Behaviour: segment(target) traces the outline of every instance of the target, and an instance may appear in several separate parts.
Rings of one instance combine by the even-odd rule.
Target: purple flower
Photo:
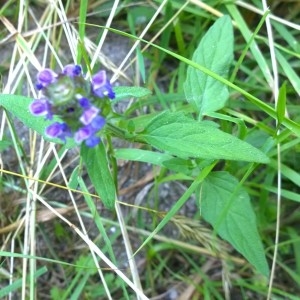
[[[97,136],[93,135],[91,136],[87,139],[86,140],[85,142],[86,146],[90,147],[90,148],[94,147],[100,143],[101,141],[101,139]]]
[[[115,94],[109,81],[107,78],[106,73],[104,70],[101,70],[92,77],[92,90],[95,95],[101,98],[107,96],[111,99],[113,99],[115,98]]]
[[[36,116],[46,116],[46,119],[52,119],[51,105],[47,99],[43,98],[42,99],[38,99],[31,103],[29,109],[32,114]]]
[[[85,125],[87,125],[91,123],[93,119],[97,116],[100,110],[94,106],[91,106],[91,107],[85,110],[79,120]]]
[[[88,125],[81,128],[74,134],[74,139],[77,144],[78,142],[78,144],[87,139],[93,135],[95,131],[92,127]]]
[[[56,122],[47,127],[45,131],[46,135],[51,138],[59,138],[64,141],[66,140],[66,137],[70,137],[72,135],[70,129],[66,123],[62,123]]]
[[[78,76],[82,73],[82,69],[81,66],[72,64],[70,64],[65,66],[62,72],[63,74],[71,77]]]
[[[97,131],[98,131],[104,127],[104,126],[106,122],[104,117],[103,119],[103,117],[99,115],[95,117],[92,121],[90,125]]]
[[[78,101],[81,107],[85,109],[89,108],[91,106],[90,102],[87,98],[83,97],[78,100]]]
[[[91,122],[87,125],[81,128],[75,132],[74,137],[75,142],[79,144],[83,141],[85,141],[85,144],[89,147],[93,147],[100,143],[101,139],[97,136],[95,134],[101,129],[102,129],[105,124],[105,118],[99,115],[96,115]]]
[[[40,90],[44,88],[50,84],[56,81],[57,75],[55,72],[50,69],[46,68],[38,73],[37,78],[37,82],[36,86],[38,90]]]

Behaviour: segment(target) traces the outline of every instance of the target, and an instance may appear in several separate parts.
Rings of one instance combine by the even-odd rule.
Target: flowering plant
[[[161,113],[151,109],[138,117],[134,110],[140,108],[141,103],[134,104],[123,114],[115,114],[113,107],[115,103],[129,97],[140,98],[149,95],[149,90],[139,87],[112,87],[104,71],[99,71],[88,80],[83,74],[80,65],[68,65],[58,74],[50,69],[45,69],[38,73],[36,87],[41,93],[41,97],[33,101],[28,97],[16,96],[12,95],[3,95],[0,99],[0,104],[26,125],[40,134],[46,140],[63,144],[66,149],[80,144],[81,161],[85,164],[89,176],[97,193],[107,208],[114,209],[118,189],[116,160],[121,159],[149,163],[176,173],[179,179],[192,181],[191,186],[178,201],[175,208],[169,211],[164,219],[169,220],[194,192],[201,201],[201,216],[214,227],[217,233],[224,239],[228,241],[252,263],[262,274],[269,274],[263,248],[256,227],[255,215],[247,191],[241,187],[241,183],[227,170],[238,167],[233,161],[239,161],[255,163],[269,163],[269,158],[265,153],[244,140],[245,129],[243,122],[217,112],[225,107],[229,96],[228,86],[235,87],[227,79],[233,59],[233,30],[230,18],[226,16],[217,21],[202,39],[191,61],[174,53],[172,55],[188,64],[187,75],[183,87],[186,103],[178,107],[173,103]],[[116,149],[110,141],[114,137],[131,142],[137,142],[147,147]],[[239,124],[238,136],[226,132],[219,128],[218,119]],[[229,161],[223,171],[212,171],[220,159]],[[283,116],[281,124],[298,129]],[[272,116],[277,115],[273,108],[269,107],[266,111]],[[259,99],[252,97],[253,102],[264,108]],[[272,141],[267,140],[268,145],[272,145]],[[248,93],[244,92],[245,97],[250,97]],[[74,140],[73,146],[67,143]]]

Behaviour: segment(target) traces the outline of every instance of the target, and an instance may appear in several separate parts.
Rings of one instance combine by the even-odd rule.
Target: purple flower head
[[[68,76],[71,77],[78,76],[82,74],[82,70],[81,66],[72,64],[70,64],[65,66],[62,72],[63,74]]]
[[[92,77],[92,89],[94,94],[99,97],[102,98],[106,96],[110,98],[110,99],[114,99],[115,98],[115,94],[109,81],[107,78],[106,73],[104,70],[101,70]]]
[[[57,76],[58,76],[55,72],[50,69],[47,68],[41,71],[37,74],[37,81],[36,86],[38,90],[40,90],[46,87],[50,84],[56,81]]]
[[[98,114],[100,110],[94,106],[91,106],[91,107],[85,110],[79,120],[80,120],[82,124],[86,125],[90,124],[93,120]]]
[[[65,142],[66,138],[72,136],[71,131],[67,124],[66,123],[62,123],[56,122],[47,127],[45,131],[46,135],[51,138],[59,138]]]
[[[46,116],[46,119],[52,119],[51,105],[47,99],[43,98],[42,99],[38,99],[31,103],[29,109],[32,114],[36,116]]]
[[[51,119],[55,116],[59,117],[62,121],[58,122],[54,122],[47,127],[45,131],[46,136],[53,138],[58,138],[65,142],[67,137],[73,138],[78,145],[83,142],[89,147],[93,147],[101,142],[98,132],[105,126],[106,122],[105,116],[109,114],[109,105],[106,98],[112,99],[116,96],[108,79],[105,71],[100,71],[93,76],[91,80],[87,80],[83,75],[81,66],[73,64],[69,64],[64,67],[62,71],[58,74],[47,68],[37,74],[37,88],[42,92],[42,97],[32,102],[29,107],[29,111],[35,116],[45,116],[46,119]],[[101,108],[105,112],[104,116],[100,115]],[[105,98],[104,101],[99,101],[99,98]]]

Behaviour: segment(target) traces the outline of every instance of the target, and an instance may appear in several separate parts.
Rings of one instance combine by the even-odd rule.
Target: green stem
[[[115,185],[117,191],[118,189],[118,172],[117,161],[114,155],[114,148],[112,142],[111,135],[107,134],[106,136],[107,144],[108,147],[107,148],[108,150],[107,151],[108,159],[110,162],[112,168],[113,178]]]
[[[129,140],[133,140],[134,134],[130,133],[129,132],[122,129],[110,123],[107,123],[106,126],[107,133],[113,136],[123,139]]]

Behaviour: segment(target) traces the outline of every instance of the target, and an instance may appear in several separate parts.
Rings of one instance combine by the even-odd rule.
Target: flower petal
[[[101,141],[100,137],[93,135],[87,139],[86,140],[85,142],[86,146],[90,147],[90,148],[94,147],[100,143]]]
[[[81,128],[74,134],[74,138],[75,142],[79,144],[80,143],[84,140],[88,139],[94,132],[93,131],[91,127],[87,126]]]
[[[53,70],[47,68],[41,71],[37,74],[37,87],[45,87],[50,84],[56,81],[57,75]]]
[[[63,70],[62,73],[66,75],[71,77],[78,76],[82,73],[82,69],[81,66],[72,64],[68,64],[70,65],[66,65]]]
[[[97,116],[92,120],[91,125],[96,131],[100,131],[98,130],[102,129],[106,122],[104,117],[103,117],[99,115]]]
[[[94,106],[91,106],[91,107],[84,111],[81,117],[80,118],[81,123],[84,123],[82,124],[87,125],[91,123],[93,119],[97,116],[100,110]]]
[[[91,106],[90,102],[87,98],[83,97],[78,100],[80,106],[85,109],[89,108]]]
[[[51,106],[47,99],[38,99],[31,103],[29,109],[32,114],[36,116],[40,116],[47,115],[51,114]]]
[[[72,136],[71,130],[70,129],[66,123],[62,123],[56,122],[47,127],[45,131],[46,135],[51,138],[59,138],[64,141],[66,140],[66,137],[68,137]]]
[[[107,78],[106,73],[104,70],[101,70],[92,77],[92,89],[94,94],[99,97],[102,98],[106,96],[107,96],[111,99],[113,99],[115,98],[115,94],[109,81]]]
[[[106,83],[107,80],[106,73],[104,70],[101,70],[92,77],[93,88],[96,89],[103,87]]]
[[[110,86],[110,82],[108,87],[107,85],[107,94],[108,98],[113,99],[115,98],[115,92],[113,90],[111,84]]]
[[[63,132],[63,127],[61,123],[57,122],[56,122],[52,124],[47,127],[45,131],[46,135],[51,138],[55,138],[60,136]]]

